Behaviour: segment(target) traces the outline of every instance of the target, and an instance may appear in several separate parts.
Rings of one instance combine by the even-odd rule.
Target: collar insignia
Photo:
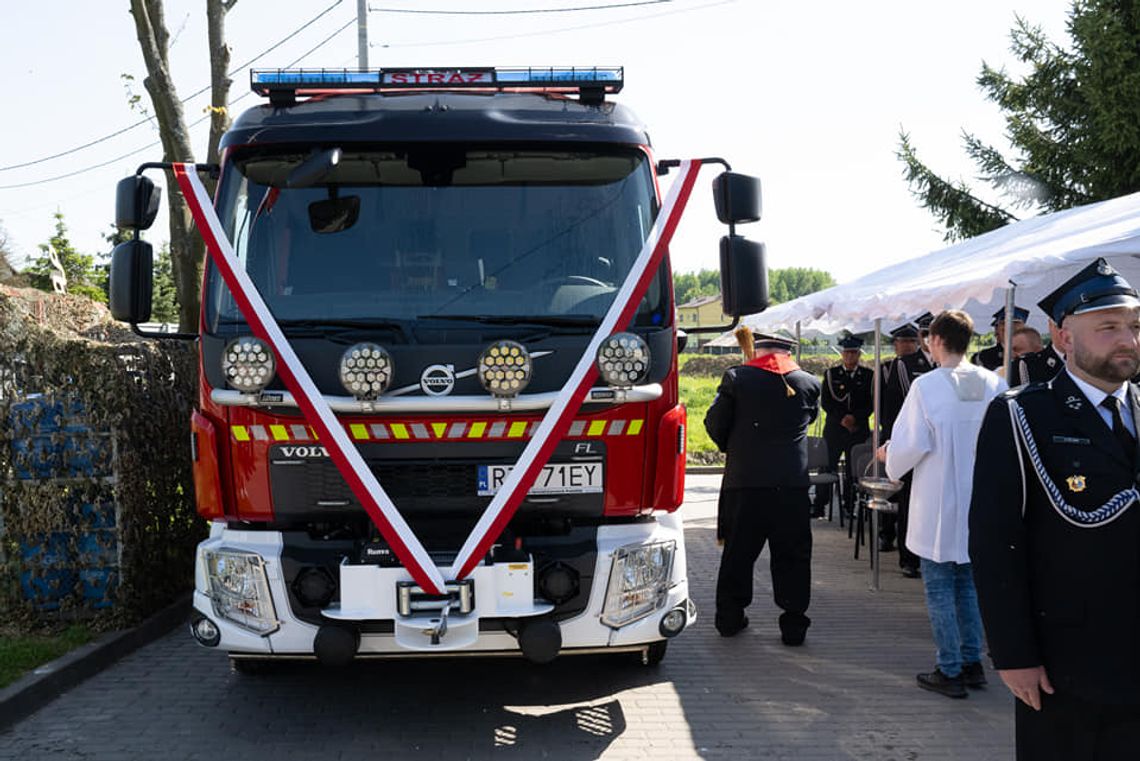
[[[1066,481],[1069,490],[1075,493],[1083,492],[1087,488],[1086,477],[1082,475],[1074,475],[1067,478]]]
[[[1046,360],[1048,366],[1051,367],[1055,366],[1057,361],[1054,357],[1050,357]]]
[[[1078,410],[1082,408],[1083,402],[1078,397],[1070,395],[1064,402],[1066,406],[1073,410]]]

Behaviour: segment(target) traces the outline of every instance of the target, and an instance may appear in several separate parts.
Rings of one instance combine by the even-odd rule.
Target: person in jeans
[[[967,687],[981,687],[987,682],[981,662],[983,630],[970,566],[968,524],[977,437],[989,402],[1008,387],[1004,380],[993,372],[969,363],[964,357],[974,328],[971,318],[963,311],[953,310],[940,313],[930,325],[930,350],[938,367],[915,379],[893,426],[891,438],[876,454],[885,461],[888,477],[898,480],[913,469],[906,546],[919,557],[927,605],[936,647],[936,669],[917,675],[918,686],[951,697],[967,697]]]

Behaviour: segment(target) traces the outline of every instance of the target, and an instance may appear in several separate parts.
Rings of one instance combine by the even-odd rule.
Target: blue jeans
[[[927,607],[937,651],[936,660],[937,666],[946,676],[953,677],[960,675],[964,663],[980,662],[983,637],[983,629],[970,565],[951,562],[935,562],[921,557],[921,569]]]

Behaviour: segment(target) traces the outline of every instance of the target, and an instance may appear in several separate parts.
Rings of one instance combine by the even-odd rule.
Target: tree
[[[53,291],[52,275],[54,268],[52,261],[53,254],[60,264],[66,279],[66,292],[81,295],[104,303],[108,300],[100,283],[100,275],[93,256],[77,251],[67,236],[67,228],[63,213],[58,211],[54,214],[55,224],[55,232],[48,242],[38,246],[42,255],[32,260],[24,272],[33,287],[48,291]]]
[[[808,268],[783,268],[769,270],[769,290],[771,303],[781,303],[835,285],[835,281],[831,274],[825,271]],[[720,272],[716,270],[703,269],[695,273],[674,273],[674,286],[675,300],[678,305],[697,298],[720,294]]]
[[[17,277],[17,273],[12,263],[13,255],[10,246],[7,231],[0,225],[0,283],[12,282]]]
[[[1140,191],[1140,63],[1140,6],[1133,0],[1074,0],[1067,25],[1073,49],[1064,48],[1049,40],[1041,30],[1018,16],[1011,32],[1011,50],[1027,72],[1019,78],[983,63],[977,82],[988,100],[994,101],[1005,114],[1006,136],[1015,153],[1011,158],[964,129],[962,137],[965,151],[978,168],[980,180],[991,187],[1006,203],[1002,206],[987,203],[964,181],[953,182],[939,176],[919,159],[906,132],[901,132],[898,154],[913,194],[946,227],[946,241],[978,235],[1018,219],[1014,211],[1051,212]]]
[[[163,0],[130,0],[130,8],[147,73],[144,85],[150,97],[158,124],[165,162],[194,162],[193,153],[181,103],[170,72],[168,56],[170,36],[165,24]],[[192,228],[189,210],[174,181],[172,173],[167,172],[170,243],[171,264],[176,287],[180,331],[193,332],[197,327],[199,311],[199,292],[204,261],[204,246],[200,237]],[[226,76],[230,53],[224,41],[224,17],[238,0],[206,0],[210,62],[211,66],[211,129],[208,155],[211,161],[217,161],[218,140],[229,124],[227,104],[230,81]]]

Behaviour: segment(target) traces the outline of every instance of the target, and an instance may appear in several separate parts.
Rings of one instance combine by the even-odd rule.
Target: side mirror
[[[723,172],[713,181],[713,193],[717,216],[721,223],[731,225],[758,221],[761,217],[761,187],[759,178],[731,172]]]
[[[765,245],[734,235],[721,237],[720,246],[721,287],[723,312],[730,317],[740,317],[761,312],[769,306],[768,280],[765,259]]]
[[[143,230],[150,228],[158,213],[161,194],[161,190],[154,185],[153,181],[141,174],[121,179],[117,185],[115,221],[116,227]]]
[[[134,324],[147,322],[151,315],[153,291],[153,250],[150,244],[142,240],[134,239],[117,245],[112,252],[109,281],[110,289],[110,311],[114,319]]]

